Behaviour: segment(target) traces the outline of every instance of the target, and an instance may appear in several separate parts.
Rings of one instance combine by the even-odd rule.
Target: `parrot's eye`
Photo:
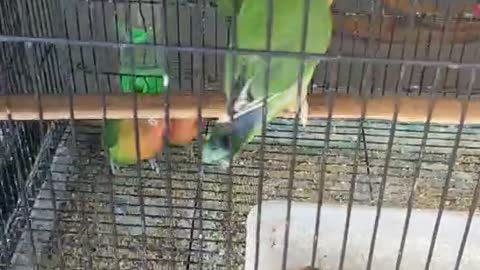
[[[209,141],[209,146],[210,144],[211,148],[215,150],[219,148],[220,146],[219,140],[218,139],[214,139]]]

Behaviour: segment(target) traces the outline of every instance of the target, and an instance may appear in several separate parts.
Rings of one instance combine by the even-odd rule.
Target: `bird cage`
[[[285,269],[477,269],[480,264],[480,222],[476,211],[479,201],[480,125],[479,78],[480,6],[475,1],[393,0],[335,0],[328,9],[331,16],[331,39],[325,53],[308,52],[307,34],[324,26],[308,22],[319,10],[307,8],[328,0],[302,0],[303,16],[275,18],[275,8],[288,0],[9,0],[0,2],[0,269]],[[260,129],[223,167],[204,161],[204,149],[216,128],[235,119],[233,104],[222,90],[229,87],[227,60],[242,56],[268,63],[263,74],[274,74],[278,58],[318,62],[311,78],[303,82],[306,63],[291,69],[297,76],[292,94],[294,106],[267,120],[269,98],[256,98],[262,111]],[[126,121],[126,127],[115,129],[115,134],[129,133],[135,161],[120,167],[111,165],[112,151],[105,137],[112,121]],[[265,48],[239,48],[241,28],[249,22],[243,18],[254,5],[265,13],[258,17],[258,33],[266,32]],[[275,24],[282,19],[303,27],[281,37],[286,41],[301,33],[302,39],[293,51],[274,49],[273,36],[281,34]],[[302,106],[297,97],[302,87],[308,90],[308,123],[302,125]],[[141,136],[143,125],[164,125],[164,130],[156,138]],[[282,89],[271,89],[282,76],[265,80],[265,93]],[[148,164],[140,153],[160,147]],[[189,142],[174,145],[172,132],[176,132]],[[155,96],[147,92],[153,87],[165,91]],[[187,120],[181,130],[173,126]]]

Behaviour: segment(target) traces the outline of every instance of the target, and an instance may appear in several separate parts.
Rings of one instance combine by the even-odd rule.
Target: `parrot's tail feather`
[[[307,98],[305,97],[301,102],[299,114],[300,116],[300,125],[301,123],[304,128],[308,124],[309,108],[309,106]],[[290,106],[287,109],[288,112],[295,114],[297,110],[296,103],[297,102],[292,102]]]
[[[160,174],[160,167],[155,158],[151,159],[149,159],[148,162],[149,164],[152,169],[153,170],[158,174]]]

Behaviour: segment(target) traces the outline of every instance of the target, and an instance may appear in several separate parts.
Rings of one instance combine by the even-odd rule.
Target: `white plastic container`
[[[259,262],[258,269],[281,270],[284,242],[285,222],[287,206],[286,201],[264,201],[262,207]],[[317,205],[313,203],[292,202],[289,243],[287,261],[287,270],[297,270],[310,264],[312,253]],[[321,212],[318,247],[315,266],[323,270],[338,269],[339,264],[347,210],[346,206],[323,204]],[[372,270],[384,270],[395,269],[407,209],[393,208],[383,208],[381,214],[372,266]],[[376,207],[358,206],[353,206],[344,266],[343,270],[355,270],[366,269],[376,211]],[[425,265],[437,214],[437,210],[413,210],[403,256],[401,268],[406,270],[425,269]],[[430,270],[454,269],[469,212],[444,211],[431,263]],[[475,215],[472,221],[469,235],[459,270],[480,270],[480,225],[479,216]],[[247,217],[246,255],[245,270],[253,270],[255,258],[255,240],[257,217],[257,206],[254,206]]]

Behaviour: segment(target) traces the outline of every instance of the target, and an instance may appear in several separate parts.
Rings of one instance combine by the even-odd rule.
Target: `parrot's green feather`
[[[237,14],[240,10],[243,0],[217,0],[216,2],[218,9],[223,16],[227,17],[231,17]]]
[[[116,158],[116,153],[115,153],[111,151],[113,147],[117,144],[119,137],[119,121],[121,120],[110,120],[106,121],[105,128],[103,135],[103,141],[105,149],[109,149],[109,151],[110,159],[115,160]]]
[[[168,84],[168,80],[165,73],[164,69],[160,67],[156,68],[143,68],[139,67],[135,68],[135,72],[136,76],[132,76],[124,75],[120,77],[121,83],[122,92],[134,92],[144,94],[160,94],[165,92],[167,88]],[[131,68],[125,68],[121,69],[121,73],[130,73]]]
[[[274,0],[273,23],[271,46],[271,50],[276,51],[301,52],[304,5],[304,1]],[[267,34],[267,0],[245,0],[237,18],[237,47],[261,50],[266,50]],[[306,52],[313,53],[325,53],[330,43],[332,24],[330,11],[326,0],[311,1],[306,47]],[[292,84],[296,82],[301,61],[296,59],[283,57],[273,57],[271,62],[269,95],[287,90]],[[252,86],[249,92],[257,98],[264,96],[265,76],[267,65],[264,59],[257,56],[244,55],[239,57],[240,61],[237,60],[236,78],[241,71],[242,65],[246,66],[248,77],[253,79]],[[318,62],[309,60],[304,69],[314,68]],[[232,57],[227,57],[226,66],[231,66]],[[240,89],[232,89],[238,93],[232,93],[232,98],[239,94]],[[226,85],[229,85],[229,74],[226,74]],[[227,87],[227,94],[232,91]]]
[[[229,125],[222,124],[214,128],[204,147],[202,157],[204,162],[228,165],[229,161],[229,147],[235,155],[244,144],[249,142],[255,136],[260,134],[262,123],[262,106],[266,91],[265,86],[268,79],[269,89],[267,101],[268,114],[267,121],[271,121],[285,110],[295,108],[298,90],[298,78],[302,61],[296,58],[283,56],[272,56],[270,63],[270,77],[266,78],[266,73],[268,65],[266,58],[255,55],[226,55],[225,60],[225,91],[229,107],[232,106],[234,111],[233,120]],[[302,52],[302,41],[305,1],[273,0],[273,24],[271,42],[271,51]],[[242,49],[261,50],[266,50],[267,34],[268,0],[243,0],[237,19],[237,47]],[[327,51],[331,39],[332,21],[330,9],[330,2],[326,0],[315,0],[310,3],[307,37],[305,52],[322,54]],[[308,84],[312,77],[318,60],[305,60],[302,81],[301,96],[301,103],[306,97]]]
[[[164,68],[160,65],[155,66],[153,67],[142,65],[140,60],[135,60],[135,67],[131,63],[132,58],[131,54],[136,50],[128,49],[122,55],[120,72],[123,74],[136,74],[134,75],[120,75],[120,84],[122,92],[134,92],[144,94],[160,94],[166,91],[168,84],[168,78]],[[126,40],[130,42],[131,38],[133,44],[143,44],[152,42],[153,38],[153,33],[149,30],[142,28],[132,27],[132,31],[131,35],[127,32],[124,33],[125,27],[124,22],[118,21],[118,30],[125,36]]]
[[[126,24],[121,20],[120,19],[117,23],[117,30],[119,34],[119,36],[123,38],[127,42],[135,44],[143,44],[148,43],[152,41],[153,36],[151,32],[143,28],[133,27],[131,27],[131,33],[129,32],[130,28],[126,26]]]
[[[116,135],[115,137],[114,134],[118,134],[118,120],[110,120],[108,121],[107,121],[105,126],[106,132],[106,136],[104,136],[104,142],[107,147],[111,147],[111,146],[115,145],[118,139]]]

